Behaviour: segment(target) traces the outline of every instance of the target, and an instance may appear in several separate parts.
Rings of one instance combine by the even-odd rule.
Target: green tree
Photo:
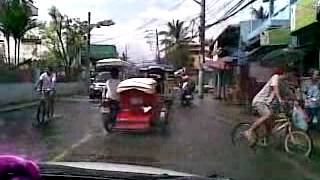
[[[64,34],[64,35],[66,39],[66,48],[68,56],[67,69],[67,73],[71,74],[70,73],[70,72],[72,64],[77,57],[79,57],[79,53],[80,53],[83,46],[86,42],[84,37],[85,37],[87,25],[85,22],[82,22],[77,19],[67,19],[66,30]]]
[[[165,45],[165,49],[167,57],[176,67],[189,66],[191,66],[191,62],[190,53],[188,49],[188,43],[192,41],[192,37],[188,36],[189,34],[189,28],[184,26],[184,21],[174,20],[172,22],[168,22],[167,25],[168,30],[166,31],[161,31],[159,34],[165,37],[161,41],[161,45]]]
[[[32,18],[32,15],[30,7],[26,4],[27,2],[23,0],[24,1],[16,0],[2,0],[0,3],[0,18],[1,30],[4,34],[7,40],[8,48],[8,60],[10,64],[10,35],[12,35],[14,39],[15,43],[14,58],[14,63],[18,65],[17,58],[19,61],[20,55],[20,43],[22,38],[28,30],[35,28],[38,25],[36,20]]]
[[[32,18],[32,13],[30,8],[26,3],[25,1],[15,0],[11,0],[10,7],[13,11],[10,11],[10,15],[12,18],[11,28],[11,32],[15,42],[15,54],[14,56],[15,60],[15,64],[19,64],[20,54],[20,48],[21,40],[27,31],[28,31],[38,26],[36,19]]]
[[[49,9],[49,15],[50,15],[52,19],[52,23],[51,24],[53,29],[57,36],[56,36],[60,44],[58,49],[57,49],[61,55],[61,56],[64,60],[65,61],[63,62],[68,62],[68,58],[69,59],[67,55],[66,49],[63,38],[62,35],[63,37],[64,22],[64,18],[57,8],[54,6]],[[65,63],[66,66],[67,63]]]
[[[70,18],[66,15],[62,15],[57,8],[53,6],[49,11],[49,14],[53,20],[40,29],[42,29],[42,36],[45,42],[45,43],[49,50],[50,57],[55,57],[60,66],[61,60],[66,72],[67,77],[69,77],[71,71],[71,67],[75,59],[78,57],[84,44],[85,46],[85,36],[88,27],[87,22],[82,22],[78,19]]]

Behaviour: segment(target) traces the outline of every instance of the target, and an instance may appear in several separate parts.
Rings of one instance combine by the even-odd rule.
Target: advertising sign
[[[295,17],[294,16],[295,23],[294,21],[294,26],[292,29],[292,31],[296,31],[317,21],[317,11],[318,1],[320,0],[298,0],[295,6],[296,6],[294,9],[295,12],[293,13]]]

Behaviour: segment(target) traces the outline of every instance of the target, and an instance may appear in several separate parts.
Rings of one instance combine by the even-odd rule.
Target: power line
[[[152,19],[138,27],[133,31],[138,31],[143,29],[147,27],[147,26],[152,24],[157,21],[161,19],[153,18]],[[183,0],[181,1],[168,9],[168,11],[172,11],[178,8],[187,1],[185,0]],[[116,37],[107,38],[103,40],[100,40],[92,43],[99,43],[115,39],[119,38],[124,36],[126,34],[121,34],[123,35],[114,36]]]
[[[207,15],[212,15],[208,17],[210,17],[210,18],[214,18],[212,17],[215,16],[221,13],[224,9],[223,7],[227,7],[234,1],[232,0],[228,1],[230,2],[226,2],[222,4],[222,5],[217,8],[207,12]],[[208,19],[210,19],[208,18],[206,18]]]
[[[240,0],[237,4],[227,11],[224,15],[225,16],[226,16],[232,13],[233,12],[242,5],[245,1],[246,0]]]
[[[97,41],[93,42],[94,43],[101,43],[107,41],[109,41],[115,39],[120,38],[126,35],[127,34],[122,34],[120,35],[119,35],[112,37]],[[189,16],[188,16],[184,18],[183,17],[184,21],[189,21],[196,20],[200,17],[196,16],[196,17]],[[133,35],[145,35],[145,32],[143,32],[139,31],[143,29],[136,29],[132,32],[137,32],[132,34]],[[166,22],[164,23],[162,23],[159,25],[158,26],[166,25],[168,23]],[[198,15],[197,13],[196,15]]]
[[[160,19],[154,18],[152,18],[152,19],[142,25],[135,29],[138,30],[143,29],[147,26],[159,20]],[[172,7],[167,10],[172,11],[180,7],[186,0],[182,0],[182,1],[178,3]]]
[[[229,14],[228,16],[224,16],[215,22],[208,25],[206,25],[206,29],[207,29],[226,20],[233,16],[239,12],[244,9],[248,6],[255,2],[256,1],[258,0],[251,0],[242,7],[238,9],[238,10],[234,12]]]

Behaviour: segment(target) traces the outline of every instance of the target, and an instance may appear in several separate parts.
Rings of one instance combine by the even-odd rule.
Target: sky
[[[48,9],[52,6],[56,6],[62,14],[65,14],[72,18],[79,18],[82,20],[87,20],[87,15],[90,10],[92,18],[92,23],[108,19],[112,19],[116,25],[92,30],[91,43],[96,44],[115,44],[120,54],[127,46],[129,58],[133,61],[147,61],[155,58],[154,46],[155,38],[151,38],[153,44],[152,48],[145,37],[148,33],[152,33],[157,29],[159,31],[166,30],[166,23],[175,19],[184,20],[188,26],[189,21],[199,16],[200,6],[192,0],[35,0],[35,5],[39,10],[39,14],[38,19],[42,21],[49,21]],[[238,1],[226,0],[207,0],[206,13],[207,23],[213,22],[223,15],[226,10],[230,9]],[[214,38],[229,24],[233,24],[251,17],[248,9],[238,14],[229,20],[211,28],[206,33],[207,39]],[[287,0],[277,0],[276,3],[278,9],[284,5]],[[260,0],[252,6],[258,7],[262,4]],[[197,26],[198,20],[195,27]]]

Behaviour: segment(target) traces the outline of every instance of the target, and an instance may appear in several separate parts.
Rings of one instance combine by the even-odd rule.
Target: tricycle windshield
[[[97,74],[97,76],[95,78],[95,82],[97,82],[101,83],[105,82],[109,79],[110,79],[111,76],[109,72],[104,72]]]

